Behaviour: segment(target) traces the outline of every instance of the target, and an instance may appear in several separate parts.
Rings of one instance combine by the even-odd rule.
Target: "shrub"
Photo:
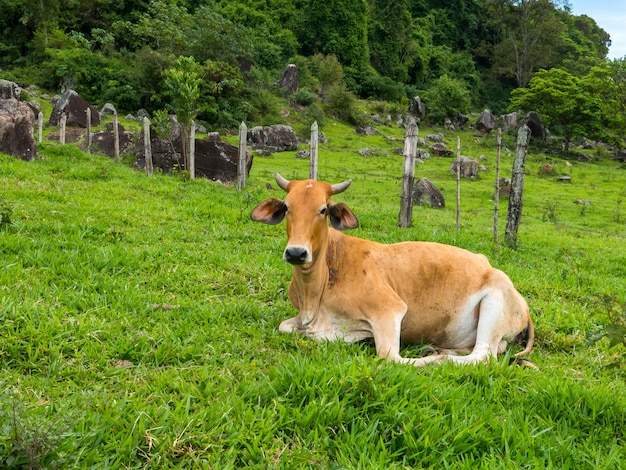
[[[469,91],[461,81],[450,78],[445,74],[435,82],[433,86],[424,93],[426,104],[429,110],[428,114],[431,121],[439,124],[446,118],[452,118],[461,113],[467,113],[471,103]]]

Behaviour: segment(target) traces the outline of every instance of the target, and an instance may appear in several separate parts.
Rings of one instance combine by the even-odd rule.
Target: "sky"
[[[569,0],[574,15],[586,15],[594,19],[597,24],[610,35],[612,43],[609,49],[608,58],[613,59],[619,59],[626,56],[626,0]]]

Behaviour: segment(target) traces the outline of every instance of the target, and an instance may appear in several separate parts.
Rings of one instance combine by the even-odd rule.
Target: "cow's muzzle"
[[[300,265],[311,262],[312,258],[308,249],[304,247],[298,246],[288,246],[285,250],[283,256],[284,260],[293,265]]]

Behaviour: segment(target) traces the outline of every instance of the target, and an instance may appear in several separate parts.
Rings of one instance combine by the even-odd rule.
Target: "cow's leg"
[[[284,333],[292,333],[296,332],[300,333],[304,333],[305,330],[302,323],[300,316],[298,315],[282,322],[279,326],[279,332]]]
[[[440,354],[419,358],[405,358],[400,356],[400,338],[402,321],[407,311],[407,306],[400,298],[390,299],[385,299],[381,295],[377,300],[379,303],[387,300],[384,304],[385,312],[370,320],[377,352],[380,357],[390,361],[417,366],[424,366],[428,364],[441,362],[448,356]]]
[[[502,340],[509,328],[505,311],[504,298],[501,292],[497,291],[489,292],[480,302],[478,321],[476,335],[476,341],[471,353],[464,356],[448,356],[448,359],[458,364],[474,364],[486,361],[492,357],[497,357],[497,354],[506,347],[506,342]]]

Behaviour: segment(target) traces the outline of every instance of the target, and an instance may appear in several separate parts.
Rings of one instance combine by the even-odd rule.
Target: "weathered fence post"
[[[44,113],[40,112],[38,114],[38,143],[40,144],[42,143],[43,125],[43,114]]]
[[[494,200],[494,243],[498,246],[498,222],[499,200],[500,182],[499,184],[500,174],[501,146],[501,128],[498,128],[497,138],[496,159],[495,189]]]
[[[507,222],[505,236],[505,241],[509,247],[514,248],[517,246],[517,233],[521,219],[522,211],[523,188],[524,182],[524,168],[529,141],[531,132],[528,126],[525,125],[518,129],[517,142],[512,173]]]
[[[67,115],[64,113],[61,114],[60,123],[60,135],[59,140],[62,145],[64,145],[66,140],[66,129]]]
[[[117,112],[118,111],[114,110],[113,117],[113,125],[114,147],[114,158],[116,163],[119,163],[119,132],[118,117]]]
[[[404,148],[404,163],[402,183],[401,205],[398,220],[398,226],[406,228],[410,226],[412,219],[412,197],[416,151],[418,132],[418,127],[415,121],[411,121],[406,132]]]
[[[144,145],[145,167],[146,174],[149,176],[153,174],[153,163],[151,150],[150,131],[150,121],[146,116],[143,119]]]
[[[461,164],[460,141],[460,136],[457,136],[457,157],[456,164],[457,162],[456,169],[456,228],[457,234],[460,230],[460,182]]]
[[[191,120],[190,127],[188,148],[189,150],[189,176],[191,180],[195,179],[195,139],[196,125],[195,120]]]
[[[92,142],[91,119],[91,108],[87,107],[86,111],[87,131],[87,153],[90,153],[91,146]]]
[[[318,174],[318,138],[319,140],[318,131],[318,124],[316,120],[311,126],[310,152],[310,179],[317,180]]]
[[[239,155],[237,169],[237,190],[241,190],[245,187],[246,183],[246,174],[247,152],[247,128],[246,124],[242,120],[239,130]]]

